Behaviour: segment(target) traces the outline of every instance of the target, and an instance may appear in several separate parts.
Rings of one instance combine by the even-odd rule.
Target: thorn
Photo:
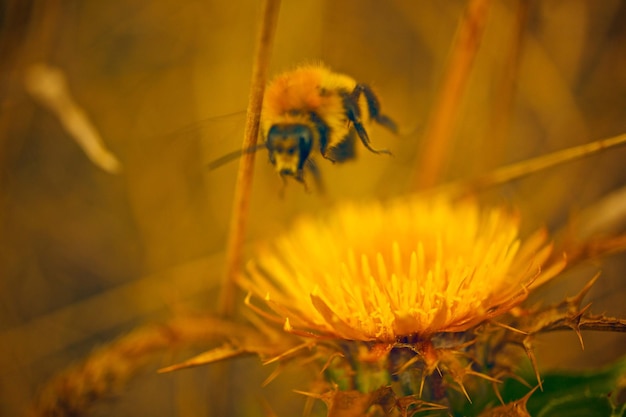
[[[272,322],[280,324],[283,324],[283,320],[280,316],[275,316],[265,311],[253,304],[251,299],[253,295],[249,291],[244,301],[244,304],[259,316],[263,317]]]
[[[509,375],[509,376],[523,385],[530,389],[531,387],[531,386],[525,379],[518,375],[514,373],[513,373]]]
[[[492,320],[491,323],[499,327],[501,327],[507,330],[524,335],[528,335],[528,333],[505,324],[497,322]]]
[[[502,405],[504,405],[505,404],[502,396],[500,392],[496,383],[492,383],[492,387],[497,397],[501,404]]]
[[[298,394],[304,395],[304,396],[316,399],[324,400],[323,395],[315,393],[302,391],[294,389],[292,391]]]
[[[423,390],[425,382],[426,376],[426,375],[423,371],[422,374],[419,391],[419,398],[422,398]]]
[[[279,364],[266,379],[262,382],[261,387],[265,387],[271,383],[278,376],[282,370],[283,367]]]
[[[579,341],[581,345],[581,348],[584,352],[585,348],[584,343],[581,331],[580,330],[580,322],[584,313],[590,308],[591,304],[592,303],[590,303],[579,311],[572,319],[573,324],[570,324],[570,328],[577,334]]]
[[[408,367],[409,367],[418,361],[422,359],[420,356],[416,355],[411,358],[399,367],[392,375],[396,376],[402,373],[408,369]]]
[[[320,371],[320,375],[321,375],[327,370],[331,363],[335,358],[342,358],[346,357],[341,353],[339,352],[336,352],[332,353]]]
[[[540,389],[540,385],[537,385],[522,398],[519,400],[517,401],[520,403],[524,405],[525,408],[526,406],[526,405],[531,396],[536,392],[539,387]]]
[[[467,370],[465,375],[472,375],[492,382],[501,384],[503,382],[502,381],[498,379],[485,374],[483,374],[479,372],[471,370]]]
[[[455,380],[461,389],[461,390],[467,399],[470,404],[472,404],[472,401],[467,391],[462,382],[462,380],[457,380],[457,378],[455,378]]]
[[[570,308],[575,307],[580,310],[570,319],[572,321],[567,325],[575,332],[579,340],[582,350],[585,350],[582,334],[580,330],[580,322],[584,313],[591,307],[591,302],[584,307],[580,308],[580,304],[600,276],[600,271],[592,277],[576,296],[567,298],[564,302],[570,306]]]
[[[566,299],[566,302],[579,306],[582,301],[587,294],[595,283],[599,278],[602,272],[597,272],[585,285],[576,296],[572,297]]]
[[[293,353],[305,348],[314,346],[314,343],[310,342],[305,342],[290,349],[278,355],[267,360],[262,363],[263,366],[279,361],[292,354]]]
[[[538,387],[543,391],[542,383],[539,372],[535,356],[532,350],[531,341],[531,337],[526,337],[523,342],[523,345],[527,355],[533,367],[538,384]]]

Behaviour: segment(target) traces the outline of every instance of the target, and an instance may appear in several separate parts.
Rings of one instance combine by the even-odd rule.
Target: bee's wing
[[[211,117],[188,124],[164,134],[155,136],[150,143],[161,143],[160,152],[166,153],[171,151],[170,147],[188,146],[195,141],[199,141],[204,143],[202,153],[206,156],[201,156],[202,162],[209,170],[213,170],[241,157],[242,155],[255,152],[266,147],[265,143],[259,143],[246,149],[239,149],[225,154],[211,161],[206,152],[213,155],[220,154],[224,146],[234,138],[239,139],[242,135],[243,123],[242,118],[245,117],[245,110],[226,114]]]
[[[144,141],[151,146],[146,146],[145,152],[153,152],[156,157],[167,158],[169,154],[178,155],[182,152],[193,154],[202,170],[208,165],[211,170],[227,163],[231,159],[236,159],[236,156],[228,156],[232,154],[242,155],[244,151],[228,152],[240,143],[243,132],[243,127],[245,116],[245,111],[240,111],[227,114],[202,118],[174,129],[151,137]],[[188,167],[194,169],[195,163]],[[225,155],[217,159],[214,158],[221,155]]]
[[[216,131],[221,140],[227,139],[234,137],[241,136],[237,132],[238,126],[241,126],[242,122],[245,117],[245,111],[239,111],[226,114],[212,116],[189,123],[161,135],[166,143],[177,143],[189,141],[193,138],[206,138],[199,140],[205,140],[210,137],[212,141],[216,141]]]
[[[263,143],[259,143],[249,148],[233,151],[228,153],[210,162],[207,166],[208,169],[211,170],[215,169],[227,163],[239,158],[244,154],[256,152],[257,150],[265,148],[267,146]]]

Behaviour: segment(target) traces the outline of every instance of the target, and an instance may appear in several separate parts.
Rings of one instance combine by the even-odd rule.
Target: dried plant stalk
[[[414,183],[415,187],[420,189],[432,187],[440,177],[445,165],[459,107],[475,57],[479,48],[486,23],[490,4],[490,0],[470,0],[464,16],[459,25],[445,75],[443,81],[442,88],[427,126],[424,138],[425,147],[416,165]]]
[[[253,176],[254,160],[254,153],[245,153],[241,157],[238,170],[226,251],[226,261],[217,313],[224,317],[232,316],[234,311],[236,290],[235,277],[239,270],[241,262],[242,250],[246,232]],[[280,6],[280,0],[264,0],[262,4],[260,25],[253,65],[251,84],[242,150],[251,148],[257,144],[263,99],[272,47]],[[228,398],[228,393],[223,393],[212,401],[211,408],[214,415],[224,415]],[[219,367],[215,368],[212,379],[216,384],[228,377],[229,363],[223,362]]]
[[[574,221],[576,227],[574,235],[569,237],[579,240],[584,240],[596,236],[601,235],[605,236],[610,235],[612,231],[626,229],[626,186],[623,186],[602,197],[602,198],[580,212],[576,214]],[[571,232],[566,229],[565,233]]]
[[[253,176],[254,160],[254,153],[244,153],[240,160],[236,184],[229,234],[226,251],[226,265],[222,283],[218,312],[223,316],[231,316],[234,309],[235,283],[234,278],[240,266],[243,242],[245,237]],[[263,98],[272,46],[280,7],[280,0],[265,0],[262,6],[261,21],[253,68],[250,95],[247,111],[247,118],[242,149],[252,148],[257,142]]]
[[[512,32],[512,38],[511,47],[508,49],[506,61],[501,80],[497,89],[498,94],[495,99],[493,108],[491,112],[491,141],[489,145],[491,148],[490,155],[489,166],[493,166],[498,162],[503,150],[505,139],[508,136],[517,84],[517,78],[519,70],[520,58],[523,51],[525,30],[528,19],[528,10],[530,6],[530,0],[518,0]]]
[[[161,325],[150,325],[139,328],[111,343],[96,350],[80,364],[58,375],[44,388],[33,406],[28,412],[28,417],[51,416],[73,416],[86,415],[96,403],[110,397],[118,391],[138,372],[152,361],[162,357],[163,353],[170,352],[174,349],[206,344],[233,334],[246,334],[250,330],[245,326],[219,320],[213,317],[186,317],[173,320]]]
[[[603,139],[533,158],[499,168],[481,176],[465,180],[462,180],[450,183],[438,188],[438,191],[444,190],[449,193],[457,196],[470,195],[479,190],[510,182],[541,171],[603,151],[626,144],[626,134]]]
[[[600,316],[593,316],[583,316],[577,326],[582,330],[603,331],[616,332],[626,332],[626,319]],[[554,324],[556,325],[552,330],[570,330],[572,326]]]
[[[30,67],[26,72],[24,83],[27,90],[37,101],[56,115],[66,131],[77,143],[83,150],[89,159],[97,166],[109,173],[119,173],[121,169],[121,164],[112,152],[107,149],[100,134],[86,114],[74,100],[71,95],[68,87],[66,78],[61,70],[44,64],[38,64]]]

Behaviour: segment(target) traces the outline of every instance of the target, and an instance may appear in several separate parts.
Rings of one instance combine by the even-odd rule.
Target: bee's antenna
[[[248,153],[252,153],[258,150],[266,147],[265,143],[260,143],[250,147],[242,150],[238,150],[230,152],[214,160],[207,164],[207,169],[211,170],[215,169],[227,163],[237,159],[243,155]]]

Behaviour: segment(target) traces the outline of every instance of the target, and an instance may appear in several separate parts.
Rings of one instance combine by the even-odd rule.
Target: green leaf
[[[617,394],[626,380],[626,356],[611,365],[600,369],[576,372],[542,372],[542,383],[543,391],[538,390],[530,398],[527,405],[527,409],[532,416],[550,417],[571,416],[600,416],[605,417],[624,416],[623,405]],[[529,391],[528,387],[515,380],[511,379],[506,381],[501,391],[503,398],[507,403],[520,398]],[[532,371],[528,371],[522,376],[532,387],[537,384]]]
[[[555,398],[547,402],[543,408],[539,412],[536,416],[539,417],[609,417],[613,415],[614,407],[610,402],[608,396],[567,396],[559,398]]]

